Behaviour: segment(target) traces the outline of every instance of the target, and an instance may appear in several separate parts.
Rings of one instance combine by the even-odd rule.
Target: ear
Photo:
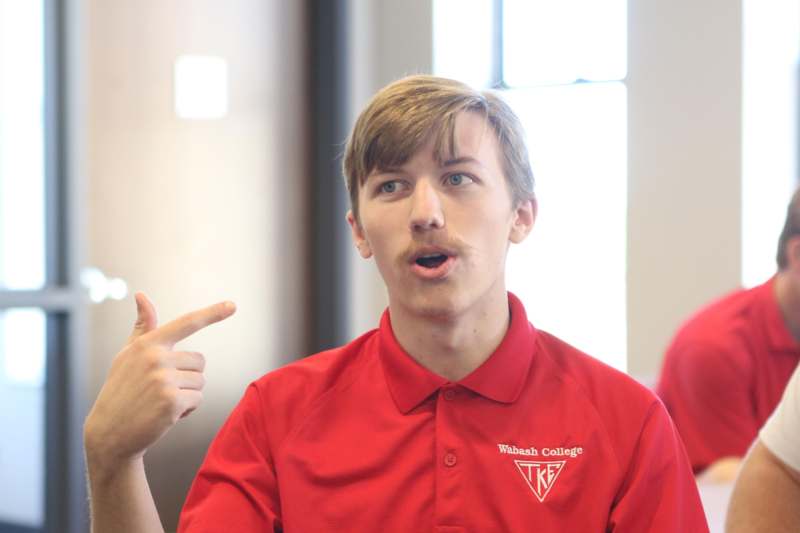
[[[372,257],[372,251],[360,223],[353,214],[352,210],[348,210],[346,217],[351,229],[351,233],[354,243],[358,250],[361,257],[366,259]]]
[[[538,208],[537,199],[534,198],[520,202],[514,211],[512,224],[509,236],[510,242],[517,244],[522,242],[528,235],[532,229],[536,218]]]
[[[787,270],[800,274],[800,235],[795,235],[786,240],[786,249],[785,247],[787,262]]]

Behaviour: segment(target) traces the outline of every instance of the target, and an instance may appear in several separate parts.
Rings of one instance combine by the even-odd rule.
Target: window
[[[540,210],[533,233],[522,245],[512,246],[507,267],[507,287],[525,302],[531,322],[617,368],[626,370],[626,324],[627,98],[625,85],[627,5],[624,0],[572,0],[556,2],[539,0],[436,0],[434,10],[434,69],[437,74],[460,79],[478,87],[499,87],[525,126]]]
[[[744,0],[743,5],[743,51],[742,221],[742,284],[747,287],[759,284],[770,277],[776,270],[775,258],[778,238],[785,219],[785,208],[794,189],[798,184],[797,146],[798,90],[797,76],[800,59],[800,4],[795,0],[782,0],[774,2],[760,2],[756,0]]]
[[[44,105],[44,18],[42,2],[0,0],[0,135],[0,290],[37,290],[45,286]],[[16,428],[0,436],[0,476],[12,490],[6,491],[0,501],[0,524],[14,524],[38,529],[44,525],[44,403],[45,313],[35,308],[15,307],[0,311],[0,424],[6,428]]]
[[[71,195],[66,194],[62,164],[61,119],[62,83],[60,66],[65,43],[62,32],[64,2],[53,0],[0,0],[0,426],[9,430],[0,433],[0,531],[55,531],[76,532],[85,529],[85,495],[80,441],[81,405],[76,399],[83,386],[82,369],[68,355],[83,352],[76,342],[84,304],[66,257],[75,257],[74,231],[66,218]]]
[[[0,81],[0,154],[0,289],[39,289],[45,284],[44,173],[44,93],[44,67],[43,6],[38,1],[24,2],[0,0]]]

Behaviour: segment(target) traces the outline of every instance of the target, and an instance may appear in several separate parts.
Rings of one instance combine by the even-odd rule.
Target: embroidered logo
[[[522,459],[514,459],[514,464],[531,490],[539,501],[543,503],[563,469],[568,460],[574,460],[582,456],[585,451],[581,445],[546,447],[529,446],[521,448],[513,444],[497,443],[499,453],[503,455],[522,456]]]
[[[539,501],[543,503],[565,465],[566,461],[535,461],[513,460],[517,467],[523,478]]]

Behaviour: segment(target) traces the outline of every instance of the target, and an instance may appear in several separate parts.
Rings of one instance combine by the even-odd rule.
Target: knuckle
[[[151,348],[144,353],[145,357],[150,368],[154,370],[159,369],[164,369],[167,365],[167,354],[164,350],[156,348]]]
[[[160,367],[154,370],[152,374],[154,382],[163,389],[169,389],[173,388],[174,380],[171,369]]]
[[[178,391],[173,387],[163,387],[160,392],[160,405],[164,411],[172,412],[175,408],[178,403]]]
[[[142,357],[142,362],[143,370],[145,373],[146,379],[151,382],[157,384],[162,383],[164,377],[161,366],[158,362],[158,359],[154,357]]]
[[[159,360],[156,355],[151,352],[147,352],[142,355],[142,363],[146,371],[156,373],[160,368]]]

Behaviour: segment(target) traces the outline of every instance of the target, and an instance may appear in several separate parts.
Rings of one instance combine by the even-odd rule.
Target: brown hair
[[[373,170],[401,166],[417,152],[431,135],[435,136],[434,152],[440,162],[455,155],[455,140],[454,131],[456,115],[464,111],[476,112],[484,116],[496,135],[502,154],[503,169],[510,188],[514,205],[534,197],[534,181],[520,121],[508,105],[499,96],[489,91],[478,91],[458,81],[426,75],[414,75],[393,82],[377,93],[359,116],[348,139],[343,160],[343,169],[354,215],[358,221],[358,191]]]
[[[786,247],[789,239],[794,236],[800,235],[800,189],[797,189],[794,193],[788,207],[784,226],[779,238],[776,258],[779,270],[784,270],[788,265],[788,260]]]

